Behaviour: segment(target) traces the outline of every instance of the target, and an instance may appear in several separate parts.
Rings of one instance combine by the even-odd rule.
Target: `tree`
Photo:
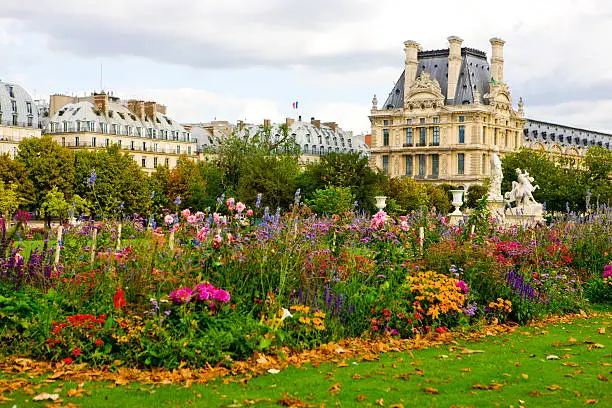
[[[351,210],[354,202],[354,197],[349,187],[329,186],[324,189],[319,189],[315,191],[313,198],[307,201],[307,205],[315,212],[321,215],[325,214],[329,215],[336,214],[343,214]]]
[[[296,190],[296,178],[300,172],[297,157],[291,156],[285,156],[255,155],[249,161],[245,161],[242,166],[241,175],[236,193],[237,198],[246,203],[255,203],[258,194],[262,193],[262,206],[267,206],[273,209],[278,207],[288,209],[293,202]]]
[[[28,176],[29,172],[25,165],[17,160],[13,160],[8,154],[0,155],[0,181],[4,182],[6,185],[11,184],[15,185],[20,198],[20,205],[30,205],[35,203],[35,196],[34,185]]]
[[[385,184],[386,176],[382,173],[376,173],[369,165],[368,158],[356,153],[343,154],[332,153],[320,156],[320,160],[307,166],[304,172],[298,177],[297,184],[306,198],[312,198],[315,191],[330,186],[349,187],[360,208],[370,211],[374,211],[374,198],[381,190],[380,184]]]
[[[76,194],[73,194],[71,203],[64,198],[64,193],[58,190],[57,187],[53,187],[47,194],[41,206],[41,214],[45,219],[48,228],[50,226],[50,222],[52,217],[58,218],[61,224],[66,222],[71,213],[87,211],[88,205],[86,201]]]
[[[181,156],[177,165],[169,174],[166,195],[166,197],[169,203],[174,203],[177,197],[180,197],[181,207],[186,208],[201,209],[201,202],[204,198],[205,192],[205,182],[200,173],[200,170],[197,163],[191,160],[186,156]]]
[[[136,213],[146,213],[150,210],[151,202],[151,195],[147,176],[140,167],[128,154],[121,152],[118,146],[114,145],[104,150],[88,151],[83,150],[76,153],[76,174],[75,192],[88,200],[91,204],[91,210],[94,217],[105,217]]]
[[[429,206],[429,198],[427,192],[427,186],[410,178],[390,178],[387,184],[384,188],[384,193],[388,198],[388,200],[394,200],[396,205],[395,212],[398,214],[405,213],[414,210],[427,209]]]
[[[585,173],[586,179],[585,183],[592,197],[589,204],[592,206],[598,201],[602,203],[606,203],[612,200],[612,151],[596,146],[592,146],[587,151],[584,158],[584,165],[587,170]]]
[[[465,202],[467,208],[475,208],[478,206],[479,202],[484,196],[488,196],[488,192],[489,188],[485,185],[472,184],[468,187]]]
[[[12,215],[18,208],[22,200],[22,199],[17,189],[17,185],[13,183],[5,184],[3,180],[0,180],[0,216],[4,218],[5,220],[9,220]]]
[[[52,140],[50,136],[46,135],[40,138],[27,138],[20,142],[19,147],[19,151],[16,160],[22,164],[28,171],[28,176],[34,188],[33,207],[40,208],[48,192],[54,187],[63,192],[66,197],[71,197],[73,192],[73,187],[75,178],[74,155],[69,149],[62,147]]]

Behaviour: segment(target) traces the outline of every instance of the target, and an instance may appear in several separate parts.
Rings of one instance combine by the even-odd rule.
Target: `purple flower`
[[[465,294],[468,294],[469,290],[468,284],[464,281],[462,280],[460,280],[456,282],[456,286]]]

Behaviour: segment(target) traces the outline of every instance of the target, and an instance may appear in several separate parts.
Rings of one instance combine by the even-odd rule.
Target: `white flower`
[[[280,319],[282,321],[283,321],[288,317],[293,317],[289,310],[284,308],[282,308],[282,311],[283,313]]]

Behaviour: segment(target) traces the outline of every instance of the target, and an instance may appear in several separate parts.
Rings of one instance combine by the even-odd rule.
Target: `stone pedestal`
[[[544,220],[543,215],[543,208],[542,204],[535,203],[523,206],[511,208],[506,211],[505,218],[505,224],[510,225],[523,225],[536,223]]]
[[[487,208],[490,212],[492,217],[498,220],[503,220],[504,218],[504,203],[503,198],[501,199],[493,199],[489,198],[487,201]]]

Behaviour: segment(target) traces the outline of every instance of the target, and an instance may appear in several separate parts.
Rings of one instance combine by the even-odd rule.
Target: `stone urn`
[[[375,196],[376,203],[375,205],[377,209],[382,210],[386,207],[386,201],[387,197],[385,196]]]
[[[452,194],[452,204],[455,208],[455,211],[450,215],[457,215],[461,216],[462,214],[460,210],[460,208],[463,204],[463,198],[464,190],[449,190]]]

